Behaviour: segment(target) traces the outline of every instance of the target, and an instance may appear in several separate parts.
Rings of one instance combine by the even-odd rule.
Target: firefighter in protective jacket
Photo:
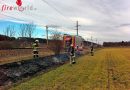
[[[95,46],[91,45],[91,49],[90,53],[91,51],[91,56],[94,56],[94,47]]]
[[[39,53],[38,49],[39,45],[38,46],[39,41],[38,40],[34,40],[36,41],[33,43],[33,57],[35,58],[39,57]]]
[[[75,64],[76,63],[75,58],[75,49],[72,43],[69,50],[70,56],[70,64]]]

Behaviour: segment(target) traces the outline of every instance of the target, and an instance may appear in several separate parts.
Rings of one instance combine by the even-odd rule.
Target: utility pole
[[[88,45],[88,38],[86,41],[87,47]]]
[[[48,47],[48,26],[46,26],[46,33],[47,45]]]
[[[79,35],[79,28],[80,24],[79,26],[78,21],[76,21],[76,24],[77,36]]]
[[[93,37],[91,35],[91,47],[93,44]]]
[[[96,39],[96,44],[99,44],[97,43],[98,41],[96,37]]]
[[[99,41],[98,40],[98,45],[100,45]]]

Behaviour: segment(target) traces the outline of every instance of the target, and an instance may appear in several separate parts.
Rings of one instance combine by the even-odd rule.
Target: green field
[[[60,67],[55,70],[49,72],[45,74],[40,75],[30,80],[20,84],[11,88],[11,90],[130,90],[130,48],[106,48],[108,49],[103,49],[96,52],[94,56],[87,55],[79,58],[78,60],[77,58],[77,63],[74,65],[67,64]]]

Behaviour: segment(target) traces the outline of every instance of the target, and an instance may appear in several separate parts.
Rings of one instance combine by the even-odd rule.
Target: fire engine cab
[[[71,44],[73,44],[74,48],[77,50],[82,51],[83,49],[83,38],[81,36],[71,35],[64,35],[63,38],[64,45],[65,51],[69,51],[68,50]]]

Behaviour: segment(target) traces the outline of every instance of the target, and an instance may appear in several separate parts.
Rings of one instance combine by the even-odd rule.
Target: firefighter
[[[77,44],[76,51],[77,55],[81,55],[80,54],[79,46]]]
[[[91,45],[91,49],[90,53],[91,51],[91,56],[94,56],[94,47],[95,46]]]
[[[39,41],[38,40],[35,40],[34,44],[33,42],[33,57],[36,58],[40,56],[38,55],[39,53],[38,49],[39,45],[38,46]]]
[[[77,44],[76,50],[77,48],[77,52],[79,50],[79,46]]]
[[[70,64],[72,64],[76,63],[75,58],[75,49],[72,43],[70,46],[69,55],[70,53]]]

